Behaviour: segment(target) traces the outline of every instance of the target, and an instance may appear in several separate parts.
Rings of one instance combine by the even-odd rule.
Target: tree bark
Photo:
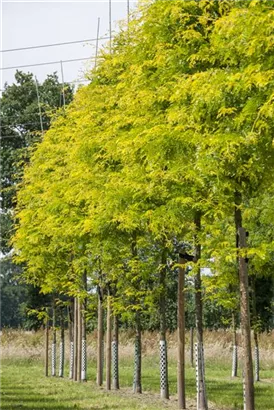
[[[49,324],[48,311],[48,307],[46,310],[46,315],[47,315],[46,319],[45,328],[45,375],[47,378],[48,374],[49,358]]]
[[[52,348],[52,376],[56,376],[56,313],[55,300],[53,303],[53,312],[52,327],[53,331]]]
[[[74,359],[74,350],[73,331],[73,299],[72,299],[69,304],[68,307],[68,327],[70,346],[70,352],[69,371],[69,379],[73,379],[73,375]]]
[[[190,359],[191,367],[194,367],[194,331],[193,327],[191,327],[190,332]]]
[[[133,392],[136,393],[142,393],[141,371],[142,365],[142,358],[141,337],[141,326],[140,313],[136,311],[135,322],[135,347],[134,368],[134,375]]]
[[[120,389],[119,388],[119,319],[117,315],[115,315],[114,318],[113,323],[113,338],[112,347],[113,353],[112,351],[113,365],[113,388],[116,390]]]
[[[257,318],[256,298],[256,292],[255,277],[253,276],[251,281],[252,289],[252,316],[253,328],[254,336],[255,352],[254,356],[255,366],[255,380],[257,383],[260,379],[259,372],[260,374],[260,367],[259,352],[259,348],[258,329],[257,324],[258,316]]]
[[[82,359],[82,314],[82,304],[80,300],[80,298],[78,298],[78,302],[77,303],[78,307],[77,312],[77,317],[78,337],[78,343],[77,341],[78,352],[77,357],[78,355],[77,364],[77,381],[80,382],[81,382]]]
[[[106,346],[106,388],[107,390],[111,390],[111,307],[110,290],[108,290],[107,305],[107,325]]]
[[[178,275],[178,290],[177,299],[178,303],[177,314],[178,330],[177,328],[178,338],[178,354],[177,375],[178,405],[179,409],[186,409],[185,388],[185,296],[184,292],[185,282],[185,268],[180,265]],[[186,261],[179,257],[179,264],[181,265],[185,263]]]
[[[240,302],[241,324],[243,359],[243,383],[244,405],[245,410],[255,410],[254,397],[254,383],[252,362],[251,343],[250,313],[249,302],[247,261],[243,255],[238,252],[247,248],[246,241],[246,232],[242,225],[242,215],[241,210],[242,198],[240,193],[236,191],[235,194],[235,217],[236,239],[236,246],[238,250],[237,256],[239,277],[240,289]]]
[[[61,327],[60,342],[60,354],[59,361],[60,359],[59,366],[59,377],[64,377],[64,363],[65,345],[64,326],[64,324],[63,313],[61,309],[60,322]]]
[[[98,327],[97,332],[98,330],[97,337],[97,384],[98,386],[102,386],[103,382],[103,358],[104,354],[103,345],[103,318],[104,314],[103,309],[103,292],[102,288],[98,285]]]
[[[196,350],[197,382],[197,406],[198,410],[207,410],[208,408],[206,396],[205,376],[204,369],[203,339],[202,304],[202,293],[201,274],[200,267],[198,267],[197,272],[194,279],[195,291],[195,300],[196,322],[196,328],[197,346]],[[195,243],[194,260],[195,263],[199,263],[201,256],[201,247],[200,243],[199,234],[201,230],[201,213],[197,212],[194,217],[195,229],[195,234],[194,239]]]
[[[159,284],[161,289],[160,298],[160,343],[160,382],[161,386],[160,393],[161,398],[169,399],[168,373],[167,347],[166,342],[166,279],[167,257],[167,249],[164,249],[162,252],[160,272],[159,279]]]
[[[238,348],[237,339],[236,320],[235,313],[233,310],[232,315],[232,323],[233,341],[233,351],[232,370],[232,377],[237,377],[238,363]]]
[[[135,317],[135,336],[134,359],[134,375],[133,388],[133,392],[141,394],[142,392],[142,383],[141,379],[142,363],[142,356],[141,333],[141,321],[140,312],[136,310]],[[132,240],[131,244],[132,256],[134,260],[138,260],[137,238],[137,234],[135,230],[132,235]],[[135,286],[137,291],[139,288],[139,281],[137,281]],[[136,300],[134,297],[134,302],[136,305]]]
[[[84,300],[82,304],[81,321],[81,334],[82,338],[81,353],[81,380],[83,381],[87,381],[87,356],[86,335],[86,319],[85,315],[86,309],[86,298],[84,298]],[[86,270],[83,275],[83,287],[85,292],[87,292],[87,277]]]
[[[247,261],[243,255],[239,255],[239,268],[240,290],[241,301],[240,305],[241,315],[241,323],[243,343],[242,342],[243,352],[243,372],[244,380],[243,378],[244,388],[245,410],[255,410],[254,397],[254,386],[253,371],[252,362],[251,341],[250,318],[249,302],[248,281]],[[246,232],[244,228],[240,227],[238,230],[239,238],[239,249],[241,250],[246,248]]]
[[[78,365],[78,300],[75,296],[74,301],[74,327],[73,325],[74,333],[74,358],[73,363],[74,361],[73,372],[73,380],[76,381],[78,380],[78,371],[77,373]]]

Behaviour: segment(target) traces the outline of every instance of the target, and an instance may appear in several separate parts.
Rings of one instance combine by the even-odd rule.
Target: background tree
[[[41,127],[37,94],[37,86],[39,93],[43,130],[47,130],[50,126],[51,120],[63,105],[63,84],[59,82],[57,73],[49,74],[42,83],[36,82],[35,78],[32,73],[24,73],[16,70],[14,85],[5,85],[0,101],[1,145],[1,211],[0,215],[1,225],[1,251],[6,261],[2,267],[2,276],[3,284],[9,282],[9,290],[6,296],[7,287],[3,285],[3,297],[8,297],[6,308],[20,311],[18,324],[31,327],[31,323],[26,318],[26,308],[33,308],[39,305],[39,298],[34,302],[34,295],[38,291],[29,287],[23,291],[23,285],[19,285],[22,292],[30,296],[24,303],[20,308],[21,303],[16,297],[19,291],[18,279],[14,277],[20,273],[20,269],[13,264],[10,258],[11,246],[9,242],[14,229],[13,221],[14,207],[16,202],[15,195],[23,174],[24,165],[28,162],[31,150],[41,139]],[[69,103],[73,97],[73,89],[68,83],[64,84],[66,102]],[[5,310],[2,311],[3,319],[2,324],[6,326],[13,326],[6,319]],[[33,299],[30,295],[33,291]]]

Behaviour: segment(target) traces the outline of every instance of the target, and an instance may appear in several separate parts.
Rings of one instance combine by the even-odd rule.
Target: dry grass
[[[31,332],[20,330],[12,330],[4,329],[1,336],[2,354],[2,358],[42,358],[44,353],[44,332],[41,330],[37,332]],[[213,361],[213,360],[230,363],[232,350],[231,335],[230,331],[205,331],[204,338],[205,352],[206,360]],[[260,335],[260,355],[261,365],[266,369],[270,369],[274,367],[274,358],[273,354],[274,346],[274,331],[271,333],[265,333]],[[133,356],[134,348],[134,333],[128,332],[120,332],[120,357],[126,359]],[[142,339],[142,348],[144,357],[153,355],[158,352],[158,333],[144,332]],[[87,336],[88,356],[89,360],[95,360],[96,354],[96,345],[97,333],[95,331]],[[177,348],[177,337],[176,333],[168,334],[169,360],[176,360]],[[186,334],[186,361],[189,362],[189,331]],[[68,357],[69,349],[68,337],[66,337],[66,352]],[[59,333],[57,331],[57,342],[58,344]]]

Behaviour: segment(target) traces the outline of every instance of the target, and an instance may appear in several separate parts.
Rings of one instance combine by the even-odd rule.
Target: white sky
[[[109,36],[109,0],[69,1],[42,0],[34,1],[19,1],[1,0],[1,19],[0,50],[72,41],[96,38],[98,17],[100,17],[100,36]],[[19,70],[34,73],[41,82],[48,74],[57,71],[61,81],[61,69],[60,60],[64,60],[91,57],[95,51],[95,42],[89,44],[85,43],[28,50],[21,51],[0,53],[0,71],[1,79],[0,88],[2,89],[5,82],[11,84],[14,80],[15,69],[11,70],[2,70],[5,67],[55,61],[59,62],[55,64],[35,67],[19,68]],[[93,63],[84,61],[78,62],[63,63],[64,77],[65,81],[72,81],[83,78],[83,73]],[[112,0],[112,28],[118,30],[117,21],[127,19],[127,0]],[[130,0],[130,9],[134,8],[136,1]]]

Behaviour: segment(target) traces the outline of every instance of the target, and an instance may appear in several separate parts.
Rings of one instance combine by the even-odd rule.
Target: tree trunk
[[[140,313],[136,311],[136,320],[135,327],[136,325],[135,342],[135,347],[134,368],[134,375],[133,392],[136,393],[142,393],[141,372],[142,359],[141,338],[141,326]]]
[[[260,367],[259,350],[258,335],[256,331],[254,331],[254,335],[255,351],[255,358],[254,356],[255,362],[255,380],[256,382],[260,381],[260,375],[259,377]]]
[[[178,358],[177,379],[178,401],[178,409],[186,409],[185,388],[185,296],[184,292],[185,282],[185,268],[180,265],[178,275],[178,292],[177,299],[178,303],[177,314],[178,330],[177,328],[178,338]],[[179,257],[179,262],[182,266],[186,261]]]
[[[197,339],[196,356],[197,387],[197,410],[207,410],[208,406],[206,396],[205,376],[204,365],[203,340],[203,334],[202,311],[202,295],[201,274],[200,267],[198,267],[197,272],[194,279],[195,289],[195,300],[196,322],[196,335]],[[195,216],[194,220],[196,231],[194,239],[195,241],[195,245],[194,262],[199,263],[201,256],[201,247],[200,243],[199,234],[201,230],[201,215],[198,211]]]
[[[77,344],[78,348],[78,352],[77,357],[78,355],[77,364],[78,364],[77,369],[77,381],[80,382],[81,382],[82,361],[82,304],[80,300],[80,298],[78,298],[78,302],[77,303],[78,307],[77,312],[77,318],[78,336],[78,340]]]
[[[53,304],[53,320],[52,327],[53,331],[52,348],[52,376],[56,376],[56,312],[55,301]]]
[[[190,359],[191,367],[194,367],[194,331],[193,327],[191,327],[190,332]]]
[[[259,358],[259,350],[258,333],[257,320],[258,320],[257,316],[256,301],[256,291],[255,282],[255,278],[253,275],[251,283],[252,287],[252,315],[254,330],[254,336],[255,352],[254,356],[255,366],[255,380],[257,383],[260,379],[259,374],[260,369],[259,368],[260,361]]]
[[[60,322],[61,327],[60,344],[60,354],[59,361],[60,359],[59,366],[59,377],[64,377],[64,360],[65,348],[64,329],[64,323],[62,309],[61,311],[61,317]]]
[[[254,410],[254,387],[253,370],[252,363],[251,342],[250,319],[249,303],[248,280],[247,263],[245,258],[241,255],[239,258],[239,268],[240,290],[240,297],[241,323],[243,343],[242,342],[243,352],[243,372],[244,394],[245,410]],[[239,249],[241,250],[246,248],[246,232],[244,228],[240,227],[238,230],[239,238]]]
[[[232,323],[233,341],[233,348],[232,367],[232,377],[237,377],[238,361],[238,352],[237,337],[236,322],[235,313],[233,310],[232,315]]]
[[[97,337],[97,384],[98,386],[102,386],[103,382],[103,359],[104,355],[103,342],[103,318],[104,314],[103,309],[103,293],[102,288],[98,286],[98,327],[97,332],[98,330]]]
[[[161,265],[160,269],[159,284],[161,289],[160,300],[160,387],[161,385],[160,394],[161,398],[169,399],[168,373],[167,347],[166,340],[166,277],[167,255],[167,251],[165,248],[162,253]]]
[[[71,300],[69,305],[68,308],[68,328],[70,344],[70,351],[69,370],[69,379],[73,379],[73,375],[74,359],[74,350],[73,331],[73,300]]]
[[[82,305],[81,323],[82,343],[82,347],[81,345],[82,350],[81,355],[81,380],[83,381],[87,381],[87,356],[86,335],[86,319],[85,315],[86,309],[86,298],[85,298]],[[87,292],[87,279],[86,270],[83,275],[83,283],[84,291]]]
[[[78,300],[75,296],[74,301],[74,327],[73,325],[74,333],[74,358],[73,363],[74,361],[73,372],[73,380],[76,381],[78,380],[78,371],[77,373],[78,365]]]
[[[111,390],[111,307],[110,290],[108,290],[107,305],[107,325],[106,346],[106,388],[107,390]]]
[[[113,388],[116,390],[120,389],[119,388],[119,319],[117,315],[114,316],[113,331],[112,351],[113,371]]]
[[[46,310],[46,316],[47,314],[45,325],[45,375],[47,378],[48,374],[49,358],[49,324],[48,311],[48,307]]]
[[[238,264],[240,288],[240,302],[241,324],[243,359],[243,383],[244,405],[244,410],[255,410],[254,397],[254,383],[252,362],[251,343],[250,317],[248,283],[248,276],[247,261],[245,257],[238,252]],[[242,225],[242,216],[240,206],[242,202],[241,194],[239,192],[235,192],[235,217],[236,239],[236,246],[239,251],[246,249],[246,232]]]
[[[134,375],[133,388],[133,392],[141,394],[142,392],[141,374],[142,366],[141,368],[142,362],[142,358],[141,335],[141,323],[140,312],[136,310],[135,317],[135,338],[134,361]],[[131,244],[132,254],[133,259],[137,261],[138,259],[137,238],[137,234],[135,230],[132,235],[132,240]],[[139,288],[139,280],[135,284],[137,291]],[[133,301],[136,303],[136,300]]]

